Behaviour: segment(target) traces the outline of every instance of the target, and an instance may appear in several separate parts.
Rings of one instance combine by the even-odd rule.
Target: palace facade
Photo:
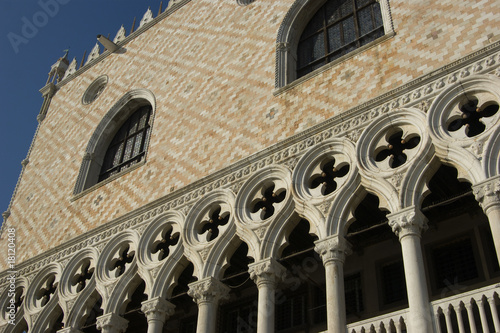
[[[46,85],[40,91],[43,98],[36,131],[2,227],[0,249],[6,252],[15,245],[15,253],[0,258],[0,333],[64,333],[158,333],[273,332],[388,333],[500,332],[499,307],[500,266],[500,2],[495,0],[454,1],[450,0],[172,0],[155,16],[150,9],[128,36],[123,26],[112,40],[100,35],[93,50],[81,63],[63,56],[51,67]]]

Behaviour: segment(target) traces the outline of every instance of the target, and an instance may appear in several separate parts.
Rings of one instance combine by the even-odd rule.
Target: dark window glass
[[[182,320],[179,331],[181,333],[196,333],[197,319],[196,317],[193,317],[183,321]]]
[[[306,296],[303,292],[299,294],[288,294],[282,301],[278,301],[276,307],[276,317],[275,319],[276,331],[279,331],[303,325],[306,323]]]
[[[297,77],[303,76],[328,63],[384,35],[384,31],[380,6],[376,0],[329,0],[320,8],[309,22],[302,34],[299,42],[297,54]]]
[[[405,300],[407,295],[406,291],[406,287],[403,262],[402,260],[382,266],[381,273],[383,296],[383,301],[385,305]]]
[[[257,302],[252,300],[244,303],[239,304],[230,304],[222,308],[222,328],[221,332],[226,333],[247,333],[256,332],[257,322]]]
[[[478,278],[478,271],[474,256],[471,239],[467,238],[434,248],[432,254],[435,269],[436,281],[436,286],[439,288],[443,288],[453,286],[466,281]]]
[[[363,298],[361,284],[361,277],[360,273],[344,277],[345,300],[346,306],[346,315],[352,315],[361,313],[364,309],[363,302]]]
[[[106,152],[99,178],[99,182],[113,175],[118,173],[139,162],[144,158],[145,152],[149,141],[151,108],[150,106],[145,106],[140,108],[129,117],[116,133]]]

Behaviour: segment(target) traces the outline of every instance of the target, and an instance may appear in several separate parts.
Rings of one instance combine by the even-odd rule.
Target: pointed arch
[[[153,121],[156,108],[156,100],[154,95],[150,90],[144,89],[137,89],[128,92],[116,102],[106,114],[98,125],[91,137],[87,145],[74,189],[73,194],[76,195],[87,189],[88,189],[99,183],[99,176],[108,147],[115,134],[124,122],[136,111],[143,106],[149,106],[151,110],[150,120]],[[143,150],[147,153],[147,143]],[[145,161],[145,155],[143,161]]]
[[[314,15],[328,0],[296,0],[292,5],[283,20],[279,28],[276,43],[276,56],[275,89],[281,88],[294,81],[297,77],[296,73],[297,65],[297,49],[300,37],[305,27]],[[372,45],[371,44],[394,35],[394,31],[389,4],[389,0],[380,0],[381,11],[385,35],[377,40],[362,47],[364,49]]]

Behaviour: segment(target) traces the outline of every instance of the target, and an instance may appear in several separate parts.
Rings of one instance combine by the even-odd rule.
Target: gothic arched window
[[[144,157],[150,134],[151,126],[150,127],[151,106],[147,105],[141,107],[132,114],[123,124],[116,133],[108,147],[105,155],[99,176],[99,182],[112,176],[120,172],[141,161]]]
[[[367,44],[384,35],[384,26],[379,2],[375,0],[328,0],[315,14],[304,29],[300,38],[297,50],[297,79],[328,63],[333,61]]]

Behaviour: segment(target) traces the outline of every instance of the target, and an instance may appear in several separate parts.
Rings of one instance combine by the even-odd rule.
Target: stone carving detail
[[[75,57],[69,65],[67,69],[63,78],[64,79],[65,79],[76,72],[77,65],[77,61]]]
[[[424,112],[424,114],[425,112],[426,114],[429,109],[430,105],[430,101],[428,100],[423,100],[425,101],[421,101],[417,106],[417,108],[418,108]]]
[[[425,217],[419,210],[412,206],[401,211],[387,216],[389,220],[389,225],[392,229],[392,230],[400,239],[408,235],[416,235],[420,237],[421,233],[427,229],[427,222]]]
[[[322,202],[318,207],[323,213],[324,214],[326,215],[328,211],[331,206],[331,202],[329,201],[324,201],[326,202]]]
[[[200,254],[203,260],[206,260],[208,256],[209,250],[210,249],[203,249],[199,251]]]
[[[289,168],[290,170],[294,170],[294,169],[297,164],[299,160],[299,158],[298,157],[294,157],[285,161],[283,164]]]
[[[314,250],[320,255],[325,266],[329,263],[336,261],[344,262],[346,256],[352,254],[351,244],[341,236],[336,235],[316,242]]]
[[[126,35],[125,37],[126,32],[124,26],[123,28],[123,24],[117,33],[113,41],[114,43],[118,43],[125,39]]]
[[[148,320],[158,320],[164,323],[167,319],[175,313],[175,305],[160,297],[158,297],[153,299],[142,302],[141,310],[146,316]]]
[[[267,229],[267,227],[262,227],[257,229],[256,228],[255,232],[259,238],[259,239],[263,239],[264,236]]]
[[[352,131],[348,133],[347,134],[346,136],[351,142],[355,143],[357,142],[362,132],[362,130],[361,129],[357,129]]]
[[[289,43],[285,42],[280,42],[282,43],[277,43],[276,46],[277,50],[279,50],[281,52],[288,52],[290,51],[290,47]],[[241,1],[243,0],[239,0],[237,1]],[[249,0],[251,1],[253,0]]]
[[[171,198],[157,206],[151,208],[149,212],[153,210],[164,212],[172,209],[178,200],[194,203],[200,196],[218,188],[226,188],[231,186],[272,163],[279,163],[285,165],[293,170],[298,160],[305,151],[319,143],[309,139],[319,134],[324,138],[335,136],[339,137],[352,135],[345,132],[354,126],[365,127],[374,119],[389,111],[394,101],[404,96],[404,101],[406,107],[418,107],[425,112],[437,89],[442,90],[457,82],[460,77],[470,75],[469,71],[476,70],[475,74],[483,74],[488,73],[500,76],[499,58],[498,53],[484,57],[485,52],[489,52],[500,45],[500,43],[496,42],[483,51],[479,51],[447,66],[444,72],[435,72],[433,83],[422,85],[422,80],[418,79],[411,82],[404,87],[404,93],[397,89],[381,96],[375,100],[364,103],[344,112],[343,120],[335,117],[326,121],[317,129],[317,133],[305,133],[294,136],[293,140],[282,143],[281,149],[274,145],[267,154],[268,158],[253,159],[249,161],[251,167],[246,166],[236,166],[219,178],[206,182],[195,184],[188,190],[179,190],[172,194]],[[102,252],[103,243],[120,231],[114,225],[105,231],[98,234],[90,231],[89,236],[92,240],[91,245],[101,242],[98,246]],[[21,263],[18,267],[20,274],[38,271],[42,266],[42,259],[32,260],[27,264]],[[122,226],[129,223],[132,228],[141,222],[148,211],[122,222]],[[59,252],[69,256],[78,250],[72,244],[62,248]],[[92,53],[98,58],[99,52],[97,43],[88,58],[87,63],[92,59]],[[290,46],[285,43],[276,44],[278,50],[286,49]],[[46,262],[51,262],[56,260],[57,253],[46,258]],[[170,0],[169,7],[176,2]],[[431,80],[431,77],[426,77],[424,81]],[[468,67],[463,71],[465,62]],[[306,141],[310,142],[310,146],[306,145]],[[480,60],[470,61],[475,58]],[[218,186],[214,186],[217,182]]]
[[[476,157],[481,158],[483,154],[483,149],[484,145],[483,142],[477,141],[475,141],[470,147],[470,148],[472,152]]]
[[[403,178],[404,178],[404,174],[402,173],[395,173],[391,178],[391,182],[394,186],[395,188],[399,190],[401,186]]]
[[[491,208],[495,206],[500,206],[500,177],[497,176],[484,182],[473,186],[473,193],[476,199],[479,203],[484,211],[487,212]]]
[[[150,8],[148,8],[148,9],[144,15],[140,22],[139,28],[146,24],[147,23],[153,20],[153,16],[152,12]]]
[[[250,278],[256,283],[258,287],[263,284],[273,284],[276,288],[276,284],[280,281],[284,280],[286,275],[286,268],[281,265],[274,258],[270,258],[261,261],[257,263],[250,264],[249,266]]]
[[[86,63],[84,64],[88,64],[91,61],[98,58],[100,53],[100,50],[99,45],[100,44],[96,43],[88,57]]]
[[[197,304],[206,303],[212,303],[220,301],[218,300],[226,299],[229,295],[230,288],[221,282],[212,277],[208,277],[200,281],[189,284],[189,288],[188,295],[192,297]]]
[[[128,324],[128,320],[114,313],[109,313],[97,318],[96,325],[97,329],[101,330],[104,332],[112,332],[121,333],[126,331]]]

